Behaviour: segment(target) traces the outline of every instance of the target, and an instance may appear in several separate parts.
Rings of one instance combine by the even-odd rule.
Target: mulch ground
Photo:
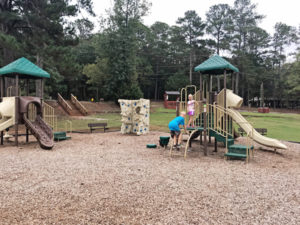
[[[193,145],[194,151],[188,154],[187,160],[182,157],[182,152],[175,152],[174,156],[170,157],[167,150],[159,149],[147,149],[146,144],[158,142],[159,136],[167,134],[159,132],[152,132],[144,136],[122,135],[117,132],[112,133],[78,134],[71,134],[71,140],[56,143],[54,149],[50,151],[41,150],[32,136],[29,144],[21,143],[19,148],[6,143],[4,147],[0,147],[0,224],[273,224],[300,224],[300,145],[284,142],[288,146],[289,150],[280,150],[276,153],[267,149],[256,150],[254,157],[248,164],[239,160],[223,160],[224,149],[220,145],[218,153],[213,153],[213,143],[210,148],[208,157],[203,156],[203,151],[197,142]]]

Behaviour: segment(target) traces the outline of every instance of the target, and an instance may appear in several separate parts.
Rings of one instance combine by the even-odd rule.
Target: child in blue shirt
[[[184,119],[186,114],[185,112],[181,112],[179,116],[175,118],[170,122],[168,126],[169,126],[170,131],[172,139],[173,137],[174,139],[174,148],[175,146],[178,150],[179,149],[181,144],[182,138],[182,134],[179,127],[181,124],[184,128],[184,129],[186,133],[186,128]]]

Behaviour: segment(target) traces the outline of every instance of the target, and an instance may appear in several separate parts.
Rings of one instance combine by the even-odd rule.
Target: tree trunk
[[[264,86],[262,81],[260,88],[260,107],[264,107]]]
[[[192,49],[190,52],[190,62],[189,75],[190,84],[192,84]]]

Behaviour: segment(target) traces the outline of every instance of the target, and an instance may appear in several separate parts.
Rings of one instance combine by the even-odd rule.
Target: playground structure
[[[143,99],[137,100],[129,100],[119,99],[118,101],[120,105],[121,109],[122,122],[121,131],[122,134],[135,133],[138,135],[145,134],[149,132],[150,114],[150,100]]]
[[[0,104],[0,110],[1,118],[0,122],[1,144],[3,144],[3,134],[4,130],[8,131],[12,126],[14,129],[15,145],[18,146],[19,126],[20,125],[24,124],[26,128],[26,142],[29,142],[29,132],[36,138],[43,149],[50,149],[54,146],[52,129],[56,126],[57,122],[56,118],[54,116],[54,109],[43,102],[43,94],[44,78],[50,78],[50,74],[40,68],[25,58],[23,57],[7,65],[0,69],[1,93],[2,102]],[[36,93],[37,97],[30,96],[30,80],[36,80]],[[26,86],[25,90],[26,96],[21,96],[21,88],[19,87],[20,79],[24,79]],[[13,85],[8,84],[13,82]],[[10,96],[8,98],[5,94]]]
[[[203,142],[204,148],[204,155],[207,155],[207,135],[209,138],[209,142],[211,142],[211,137],[214,137],[215,143],[215,151],[217,151],[217,142],[223,142],[226,148],[225,157],[244,158],[248,161],[250,156],[250,152],[253,151],[253,141],[265,146],[275,149],[286,149],[287,147],[279,141],[274,139],[263,136],[256,131],[253,127],[236,109],[242,106],[243,99],[234,93],[235,86],[234,75],[232,75],[232,90],[226,89],[227,81],[227,72],[231,72],[233,74],[239,70],[224,59],[217,55],[216,54],[195,68],[195,71],[200,71],[200,87],[198,91],[195,85],[190,85],[181,90],[181,97],[177,113],[178,116],[180,111],[186,111],[188,98],[189,93],[193,95],[195,101],[199,103],[196,107],[194,119],[195,127],[188,127],[189,137],[185,149],[184,157],[186,157],[188,148],[191,147],[192,140],[199,136],[202,144],[202,135],[204,138]],[[220,75],[224,74],[224,87],[219,93],[212,91],[212,75]],[[238,126],[246,133],[247,141],[247,145],[242,145],[234,144],[235,130]],[[206,82],[203,82],[203,77],[202,73],[207,73],[209,76]],[[188,116],[186,116],[185,121],[188,121]],[[172,154],[172,148],[171,146],[170,154]]]

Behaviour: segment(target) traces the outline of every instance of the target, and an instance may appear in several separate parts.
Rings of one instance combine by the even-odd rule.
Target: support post
[[[16,88],[15,92],[15,95],[18,97],[20,93],[19,92],[19,75],[17,74],[15,78],[16,79],[15,90]]]
[[[232,90],[234,94],[235,92],[235,84],[234,86],[235,82],[234,83],[235,79],[235,73],[232,73],[231,79],[232,85]]]
[[[179,111],[180,109],[180,102],[178,98],[177,97],[176,104],[176,117],[178,117],[180,113]]]
[[[29,80],[27,77],[26,82],[26,96],[29,96]]]
[[[238,94],[239,89],[238,84],[239,86],[239,73],[236,73],[235,86],[236,84],[235,89],[235,94],[237,94],[238,96],[239,92]]]
[[[205,104],[204,109],[204,115],[203,113],[204,117],[203,115],[204,123],[204,155],[207,156],[207,124],[206,109],[206,103],[203,104]]]
[[[29,131],[27,127],[26,129],[26,143],[30,142],[29,141]]]
[[[0,85],[1,91],[1,98],[5,97],[4,96],[4,78],[5,77],[1,76],[1,87]]]
[[[204,100],[202,98],[202,93],[203,89],[202,86],[203,80],[201,72],[200,75],[200,89],[199,87],[200,93],[200,101]]]
[[[14,127],[15,131],[15,145],[18,146],[18,127],[19,117],[18,119],[19,115],[18,116],[19,112],[19,98],[17,95],[15,98],[15,123]]]
[[[40,96],[42,100],[44,96],[44,80],[45,79],[41,78],[41,84],[40,82],[41,88],[40,86],[41,94]]]
[[[1,131],[1,145],[3,145],[3,131]]]
[[[215,137],[215,140],[214,145],[215,149],[214,152],[217,152],[217,141]]]

